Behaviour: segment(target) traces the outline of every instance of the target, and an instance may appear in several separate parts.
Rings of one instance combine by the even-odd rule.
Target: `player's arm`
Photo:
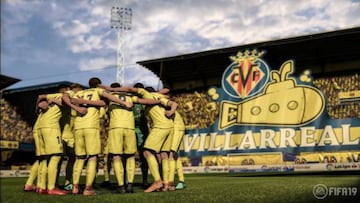
[[[162,88],[164,89],[161,89],[157,92],[161,94],[166,98],[169,99],[170,98],[168,94],[170,91],[170,89],[166,88]]]
[[[119,87],[112,87],[101,84],[99,84],[98,87],[104,89],[108,91],[117,92],[136,92],[137,90],[137,88],[125,86]]]
[[[165,111],[165,115],[168,117],[169,117],[173,116],[178,106],[178,104],[176,102],[169,100],[166,105],[170,107],[170,110]]]
[[[47,100],[40,100],[37,104],[37,108],[41,110],[42,111],[46,111],[48,108],[49,104]]]
[[[133,106],[133,104],[128,102],[126,102],[115,96],[107,92],[103,92],[101,96],[108,99],[109,100],[115,102],[124,106],[131,109]]]
[[[63,106],[62,102],[63,101],[56,98],[49,98],[48,100],[49,104],[55,104],[59,106]]]
[[[106,105],[105,101],[101,100],[88,100],[81,98],[71,98],[71,103],[75,104],[76,105],[87,104],[85,105],[94,106],[102,107],[106,106]]]
[[[85,107],[81,107],[76,105],[72,103],[71,104],[71,99],[69,94],[68,93],[64,93],[66,94],[63,94],[62,99],[63,102],[71,108],[75,110],[77,112],[82,115],[85,115],[87,113],[87,109]]]
[[[44,94],[38,95],[37,102],[38,103],[43,100],[47,100],[50,104],[54,104],[62,106],[62,100],[61,98],[63,94],[59,93],[55,93],[51,94]]]
[[[46,100],[47,100],[47,95],[45,94],[41,94],[43,95],[38,95],[37,100],[36,104],[37,103],[38,105],[41,101]]]
[[[161,104],[161,101],[160,100],[150,99],[137,98],[136,103],[147,105],[154,105]]]

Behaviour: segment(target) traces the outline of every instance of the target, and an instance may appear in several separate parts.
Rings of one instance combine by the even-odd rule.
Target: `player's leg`
[[[174,134],[172,143],[171,150],[169,157],[169,166],[170,170],[169,175],[169,182],[171,183],[169,189],[170,191],[174,191],[176,188],[174,184],[175,175],[176,167],[177,169],[176,163],[177,157],[178,159],[177,152],[179,148],[184,134],[184,130],[183,129],[179,129],[175,126],[174,130]],[[181,169],[182,171],[182,168]]]
[[[88,155],[88,157],[86,169],[86,177],[85,188],[83,192],[83,195],[87,196],[88,195],[96,195],[96,193],[93,189],[93,187],[92,187],[96,176],[97,170],[97,156],[99,155]]]
[[[126,167],[127,161],[126,163],[126,158],[123,154],[121,157],[122,157],[122,162],[124,170],[124,184],[127,185],[128,183],[127,176]]]
[[[167,191],[169,186],[169,152],[161,152],[160,154],[161,158],[162,174],[164,186],[162,189],[162,191]]]
[[[35,128],[33,131],[33,135],[35,146],[35,151],[36,159],[31,168],[29,177],[28,178],[24,186],[24,191],[36,191],[36,184],[34,184],[34,182],[38,175],[39,163],[40,152],[39,145],[39,135],[37,134],[38,132]]]
[[[161,156],[160,152],[158,152],[157,154],[156,152],[156,157],[159,167],[159,172],[162,179],[163,179],[162,165]]]
[[[73,168],[73,178],[72,176],[73,182],[73,186],[72,193],[75,194],[79,194],[80,192],[79,184],[81,175],[84,165],[86,158],[86,152],[84,134],[84,130],[82,129],[78,129],[74,131],[75,147],[75,160]]]
[[[64,161],[65,157],[66,149],[64,143],[62,143],[63,145],[64,152],[60,155],[60,159],[58,163],[57,170],[56,178],[55,183],[56,187],[60,186],[59,185],[60,174],[62,165]]]
[[[64,150],[64,155],[61,160],[60,167],[65,156],[67,158],[67,162],[65,170],[65,178],[64,189],[69,191],[72,190],[72,178],[73,168],[75,160],[74,143],[74,136],[73,131],[72,133],[74,119],[70,117],[64,117],[66,121],[69,121],[69,123],[65,123],[64,127],[63,128],[62,135]],[[64,116],[68,116],[70,115],[66,115]]]
[[[47,157],[45,149],[45,143],[41,129],[38,129],[37,131],[38,133],[37,134],[39,138],[38,140],[39,142],[39,148],[38,146],[39,154],[39,165],[37,179],[37,193],[40,194],[47,194],[46,182],[47,168]]]
[[[73,170],[76,157],[75,159],[74,143],[72,141],[72,144],[69,144],[69,142],[67,142],[66,149],[66,154],[68,158],[68,163],[67,161],[66,169],[65,184],[64,189],[70,191],[72,190],[72,184]]]
[[[127,185],[126,191],[129,193],[133,193],[133,186],[135,174],[135,154],[137,150],[136,143],[136,135],[134,130],[132,129],[126,129],[124,138],[123,142],[124,150],[124,154],[126,158],[126,172],[128,184]]]
[[[59,162],[61,158],[61,154],[54,154],[49,156],[48,168],[47,175],[48,182],[47,184],[48,190],[48,194],[51,195],[66,195],[67,193],[67,191],[56,188],[57,173],[58,169]]]
[[[148,171],[149,169],[148,164],[144,156],[144,150],[142,147],[140,150],[139,148],[138,154],[139,152],[140,161],[140,165],[142,176],[142,185],[143,187],[147,187],[149,186],[148,181]]]
[[[174,181],[175,177],[176,165],[174,157],[174,153],[175,153],[174,151],[170,151],[169,156],[169,177],[168,175],[169,181],[169,186],[168,190],[170,191],[174,191],[175,189]]]
[[[38,174],[39,165],[39,161],[38,158],[39,160],[38,156],[35,161],[31,167],[29,176],[26,182],[24,187],[24,191],[35,191],[36,189],[36,184],[35,186],[34,182]]]
[[[144,157],[145,157],[149,167],[150,172],[153,177],[154,181],[144,192],[152,192],[161,188],[163,184],[160,176],[159,167],[157,160],[155,156],[155,152],[153,151],[151,151],[145,148],[144,153]]]
[[[173,182],[171,183],[169,182],[170,174],[170,164],[169,157],[174,135],[173,129],[171,130],[170,130],[168,135],[163,145],[162,146],[160,155],[161,159],[162,170],[162,174],[164,186],[162,190],[165,191],[167,191],[172,184],[173,186]]]
[[[113,165],[115,176],[116,177],[118,186],[116,192],[121,194],[126,193],[125,187],[124,184],[124,169],[122,161],[122,158],[120,154],[114,154],[112,158],[113,160]]]
[[[40,155],[39,162],[38,174],[37,189],[37,193],[40,194],[47,194],[47,184],[46,186],[47,178],[47,163],[48,159],[47,155]]]
[[[109,162],[111,163],[111,160],[109,160],[109,156],[108,152],[105,154],[103,154],[104,166],[103,165],[104,176],[104,180],[101,184],[101,187],[108,187],[110,183],[110,179]]]
[[[116,192],[121,194],[126,193],[125,187],[124,184],[124,169],[121,155],[123,152],[122,142],[123,142],[122,130],[119,128],[114,128],[109,130],[108,141],[108,145],[109,151],[112,155],[112,157],[113,167],[118,186],[116,190]]]
[[[183,189],[186,187],[185,182],[184,176],[182,163],[176,152],[174,155],[174,158],[176,162],[176,169],[178,177],[179,182],[178,183],[175,188],[176,189],[178,190]]]
[[[67,193],[66,191],[56,188],[55,185],[57,177],[58,168],[59,162],[63,153],[63,148],[60,129],[56,128],[52,129],[53,128],[47,128],[42,131],[44,140],[45,142],[45,152],[48,156],[47,178],[47,184],[48,194],[51,195],[66,195]]]
[[[84,129],[85,133],[85,141],[86,151],[88,156],[88,160],[86,170],[86,179],[85,188],[83,194],[84,195],[96,195],[95,189],[94,191],[92,187],[96,176],[97,170],[97,158],[98,156],[101,152],[101,142],[100,133],[99,129]]]
[[[160,151],[161,147],[166,139],[166,138],[172,130],[173,129],[163,129],[155,128],[151,130],[151,131],[145,142],[144,147],[144,156],[146,159],[148,163],[149,168],[154,180],[153,184],[144,191],[145,192],[152,192],[161,188],[163,184],[161,177],[160,178],[159,166],[158,162],[155,156],[156,153]]]
[[[148,179],[147,181],[148,173],[148,165],[143,153],[144,152],[143,148],[145,140],[145,136],[144,135],[139,128],[136,127],[135,130],[137,142],[137,148],[139,156],[140,162],[140,167],[142,175],[142,186],[146,188],[148,187]]]
[[[133,193],[133,186],[135,174],[135,154],[127,154],[126,157],[126,171],[127,183],[127,187],[126,189],[127,193]]]
[[[108,151],[109,140],[110,142],[109,137],[106,142],[106,144],[103,150],[103,158],[104,162],[103,166],[104,176],[104,180],[101,184],[101,187],[109,187],[110,185],[110,172],[112,160],[110,157],[109,150]]]

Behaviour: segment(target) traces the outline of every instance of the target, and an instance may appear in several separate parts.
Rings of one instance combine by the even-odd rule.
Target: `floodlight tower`
[[[116,79],[122,86],[124,83],[124,70],[125,48],[125,44],[126,40],[125,40],[127,32],[131,30],[132,18],[132,9],[130,8],[126,8],[114,6],[111,9],[111,28],[116,30],[117,32],[118,45],[117,50],[117,72]]]

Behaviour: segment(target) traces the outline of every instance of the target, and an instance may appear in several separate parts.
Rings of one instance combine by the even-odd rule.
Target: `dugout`
[[[283,62],[290,59],[295,60],[296,74],[300,73],[307,69],[311,70],[314,77],[323,77],[337,75],[345,75],[360,72],[360,47],[356,45],[360,43],[360,27],[354,28],[322,33],[283,39],[255,43],[205,51],[142,61],[136,62],[155,73],[170,89],[176,92],[184,92],[192,90],[201,89],[214,85],[220,86],[223,72],[231,63],[229,56],[236,55],[237,51],[252,50],[256,48],[259,52],[263,50],[267,53],[262,57],[273,69],[278,69]]]

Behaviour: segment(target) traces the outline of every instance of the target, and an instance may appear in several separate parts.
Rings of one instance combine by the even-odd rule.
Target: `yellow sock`
[[[114,159],[113,162],[113,166],[115,175],[117,180],[118,186],[123,186],[124,184],[124,170],[121,158],[119,159]]]
[[[85,161],[84,159],[76,159],[74,164],[73,171],[73,184],[79,184],[82,171]]]
[[[169,161],[169,182],[174,182],[175,170],[176,167],[175,166],[176,164],[174,159],[172,158],[170,158]]]
[[[176,162],[176,168],[178,176],[179,181],[184,182],[184,178],[183,167],[180,159],[177,159]]]
[[[30,172],[30,174],[26,182],[27,185],[32,185],[34,184],[34,180],[35,180],[38,174],[39,165],[39,161],[37,159],[32,166]]]
[[[167,159],[163,159],[162,162],[162,168],[163,180],[165,184],[169,182],[169,160]]]
[[[149,155],[146,159],[148,163],[149,169],[153,177],[154,181],[162,180],[161,179],[159,169],[159,168],[157,160],[154,155]]]
[[[104,181],[109,181],[110,179],[110,177],[109,172],[110,174],[108,167],[108,160],[109,162],[108,157],[106,154],[104,157],[104,169],[103,167],[104,173]]]
[[[97,171],[97,161],[96,157],[91,157],[93,158],[88,159],[86,171],[86,186],[92,186],[93,182],[94,182]]]
[[[57,175],[58,165],[61,157],[59,156],[51,156],[48,166],[47,171],[47,179],[48,181],[47,186],[48,190],[51,190],[55,188],[55,184],[57,177]]]
[[[38,181],[37,186],[42,189],[46,189],[46,185],[47,169],[47,160],[43,160],[39,163],[38,176]]]
[[[135,170],[135,156],[130,156],[132,157],[128,157],[126,161],[126,167],[127,179],[129,183],[133,183],[134,182]]]

